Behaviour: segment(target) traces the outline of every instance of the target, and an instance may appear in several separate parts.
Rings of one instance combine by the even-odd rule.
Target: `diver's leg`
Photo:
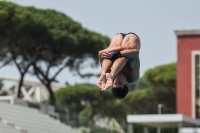
[[[101,87],[99,88],[104,88],[106,83],[106,73],[110,73],[113,62],[111,60],[107,59],[101,59],[101,57],[99,57],[100,59],[102,69],[100,77],[97,83],[97,86]],[[110,44],[109,47],[110,48],[120,46],[122,44],[123,38],[121,34],[116,34],[112,39]]]
[[[103,88],[105,87],[106,81],[106,73],[109,73],[110,71],[110,69],[112,65],[112,61],[108,59],[104,59],[102,62],[102,69],[100,77],[97,83],[97,86],[102,89]]]

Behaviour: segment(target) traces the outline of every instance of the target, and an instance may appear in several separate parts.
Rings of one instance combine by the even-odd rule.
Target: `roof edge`
[[[200,29],[195,29],[197,30],[176,30],[174,31],[177,36],[182,36],[195,35],[200,35]]]

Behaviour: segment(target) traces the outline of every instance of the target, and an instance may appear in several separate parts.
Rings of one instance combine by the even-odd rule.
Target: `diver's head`
[[[122,73],[118,73],[120,74],[116,75],[115,79],[113,80],[112,91],[113,95],[117,98],[122,99],[125,97],[128,92],[128,84],[126,76]]]

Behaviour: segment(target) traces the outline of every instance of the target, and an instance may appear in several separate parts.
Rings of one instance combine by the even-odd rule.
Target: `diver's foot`
[[[104,89],[105,90],[112,86],[113,81],[112,80],[110,73],[106,73],[106,83]]]
[[[106,80],[106,74],[104,73],[103,72],[100,76],[100,77],[97,83],[97,86],[101,89],[105,88]]]

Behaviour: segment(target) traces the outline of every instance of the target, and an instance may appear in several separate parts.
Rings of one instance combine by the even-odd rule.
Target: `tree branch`
[[[48,80],[47,76],[45,76],[43,72],[36,66],[36,63],[33,63],[33,65],[36,76],[37,76],[39,72],[40,76],[41,74],[42,76],[45,80]]]
[[[36,61],[38,54],[36,53],[32,58],[31,60],[25,68],[24,71],[24,73],[26,73],[31,65]]]
[[[21,75],[22,73],[22,72],[19,65],[16,60],[16,56],[14,52],[13,51],[12,47],[9,45],[8,46],[11,53],[11,56],[14,62],[18,69],[20,73]]]
[[[35,73],[38,79],[45,85],[45,81],[39,76],[40,75]]]
[[[47,69],[46,74],[48,78],[49,75],[49,71],[52,64],[52,62],[50,61],[48,66]]]
[[[67,65],[68,64],[66,64],[62,66],[55,74],[51,79],[51,81],[54,81],[56,77]]]

